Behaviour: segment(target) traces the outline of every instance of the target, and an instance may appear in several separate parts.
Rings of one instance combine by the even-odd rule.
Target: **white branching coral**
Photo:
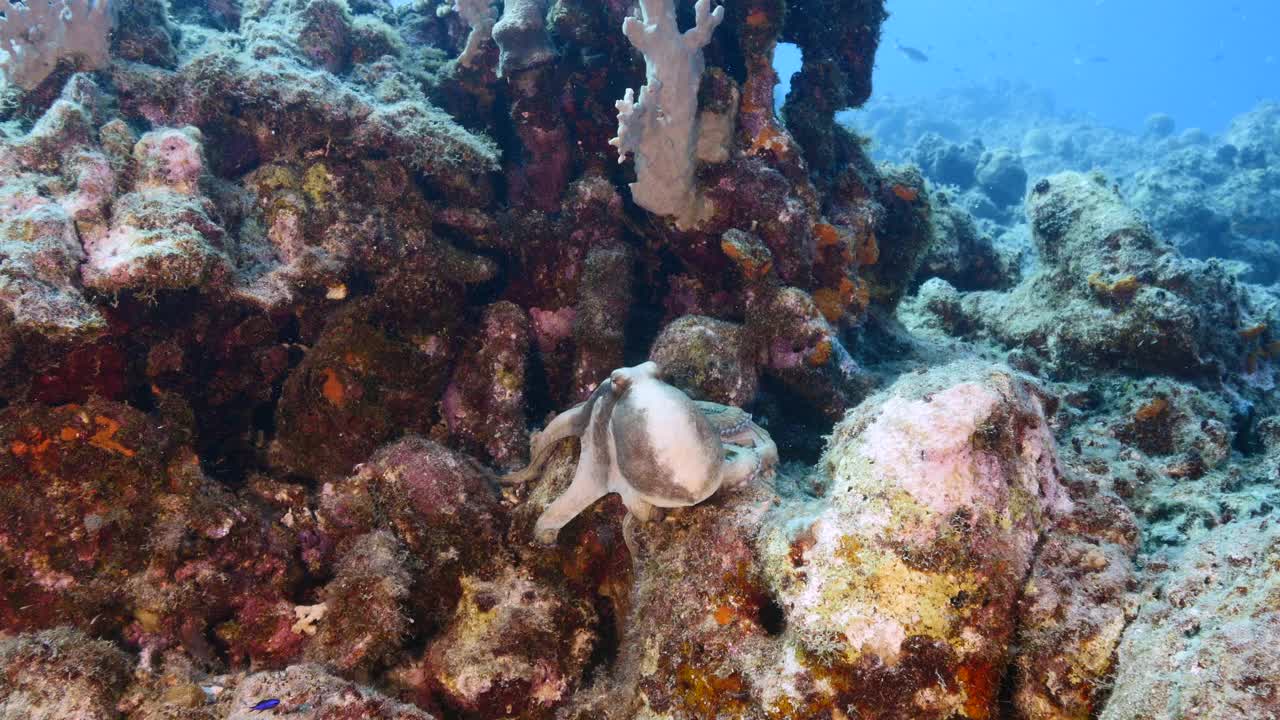
[[[109,34],[114,20],[109,0],[28,0],[24,2],[0,0],[0,76],[6,85],[28,90],[35,88],[52,73],[61,59],[76,59],[84,70],[98,69],[106,65],[109,58]]]
[[[619,150],[619,163],[631,152],[635,157],[637,181],[630,186],[635,203],[654,213],[674,217],[678,227],[690,227],[701,219],[703,203],[694,186],[698,128],[697,96],[705,64],[702,49],[710,42],[711,34],[723,19],[723,6],[710,11],[709,0],[698,0],[695,6],[695,26],[682,34],[678,31],[673,0],[640,0],[640,13],[624,21],[623,32],[633,45],[644,54],[646,65],[646,83],[637,94],[631,89],[617,102],[619,126],[617,136],[610,141]]]

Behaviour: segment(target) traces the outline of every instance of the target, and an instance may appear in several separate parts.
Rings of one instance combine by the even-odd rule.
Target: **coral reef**
[[[930,281],[931,289],[918,295],[909,314],[912,323],[941,314],[960,315],[945,322],[954,326],[957,322],[1031,354],[1049,370],[1064,375],[1102,366],[1187,376],[1214,376],[1246,368],[1248,349],[1241,336],[1251,327],[1269,322],[1266,307],[1257,307],[1220,264],[1185,259],[1155,234],[1138,214],[1126,206],[1102,176],[1066,173],[1039,180],[1028,197],[1028,216],[1041,267],[1008,293],[973,292],[940,309],[931,298],[939,297],[941,280]]]
[[[1240,269],[1242,276],[1264,284],[1274,282],[1280,267],[1280,251],[1273,241],[1277,211],[1274,159],[1280,150],[1275,129],[1280,123],[1276,102],[1263,100],[1252,110],[1237,116],[1223,134],[1211,137],[1194,127],[1177,133],[1175,119],[1164,113],[1153,114],[1141,134],[1099,126],[1088,118],[1059,109],[1041,92],[1017,85],[995,84],[942,93],[926,102],[884,95],[870,102],[854,121],[858,130],[873,134],[879,159],[915,162],[932,182],[957,187],[960,204],[981,220],[992,221],[988,231],[995,235],[1020,225],[1020,218],[999,205],[976,183],[976,171],[986,143],[1011,150],[1033,179],[1065,170],[1085,172],[1099,169],[1119,184],[1126,199],[1151,222],[1158,233],[1189,257],[1231,259],[1248,265]]]
[[[1160,232],[1184,252],[1195,257],[1234,257],[1250,265],[1249,277],[1264,281],[1280,277],[1280,251],[1273,239],[1277,230],[1276,216],[1280,211],[1280,186],[1277,182],[1275,163],[1280,156],[1280,108],[1274,103],[1262,103],[1254,110],[1236,118],[1223,137],[1212,144],[1186,146],[1168,154],[1137,174],[1125,185],[1134,202]]]
[[[199,182],[204,170],[199,130],[191,127],[181,130],[169,128],[147,133],[133,146],[133,166],[125,170],[133,179],[134,191],[115,198],[111,206],[111,221],[105,232],[95,236],[85,233],[84,243],[87,259],[80,272],[86,287],[108,293],[135,289],[174,290],[225,285],[232,268],[223,247],[224,231],[210,216],[215,214],[212,202],[198,194]]]
[[[1274,285],[1277,110],[1264,104],[1217,139],[1157,117],[1140,137],[1095,128],[1014,87],[947,96],[927,112],[883,98],[859,116],[877,137],[859,136],[836,117],[868,101],[886,3],[879,0],[626,1],[122,0],[109,4],[36,1],[0,19],[8,82],[0,108],[0,716],[215,720],[227,718],[572,719],[1108,718],[1274,714],[1274,527],[1280,500],[1280,295]],[[778,43],[794,43],[804,56],[779,114],[773,101]],[[1026,110],[1010,124],[973,115],[1001,104]],[[1116,180],[1071,171],[1107,166]]]

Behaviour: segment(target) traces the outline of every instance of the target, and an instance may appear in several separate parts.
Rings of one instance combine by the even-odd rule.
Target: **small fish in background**
[[[1097,55],[1086,58],[1077,57],[1073,59],[1073,64],[1077,66],[1088,64],[1102,64],[1109,63],[1109,58],[1105,56]]]
[[[904,45],[899,41],[895,41],[896,49],[903,53],[906,57],[914,62],[925,63],[929,61],[928,55],[918,49]]]
[[[263,712],[275,708],[280,704],[280,699],[272,698],[260,701],[249,709],[255,712]]]

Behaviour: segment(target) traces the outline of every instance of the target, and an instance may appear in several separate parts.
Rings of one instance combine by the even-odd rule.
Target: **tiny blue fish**
[[[279,699],[272,698],[260,701],[249,709],[253,711],[265,711],[277,707],[281,703]]]

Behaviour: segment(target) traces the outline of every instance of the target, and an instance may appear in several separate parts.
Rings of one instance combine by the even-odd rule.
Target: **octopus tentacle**
[[[772,474],[778,462],[777,448],[768,433],[754,423],[749,423],[747,427],[735,434],[722,437],[727,454],[724,470],[724,485],[732,487],[763,479]]]
[[[534,434],[531,440],[530,463],[525,469],[508,474],[500,479],[500,483],[509,485],[522,484],[536,478],[549,458],[551,451],[558,442],[572,436],[583,436],[590,424],[592,415],[601,397],[613,392],[610,382],[606,381],[598,386],[584,402],[578,404],[556,416],[543,431]]]
[[[530,462],[524,469],[510,473],[499,479],[502,484],[513,485],[522,484],[536,478],[551,455],[551,451],[557,443],[566,438],[582,434],[589,411],[589,401],[577,405],[559,414],[540,432],[534,434],[531,440]]]
[[[535,536],[538,541],[547,544],[554,543],[561,528],[597,500],[609,492],[596,464],[584,458],[579,464],[569,488],[547,507],[537,520],[535,526]]]
[[[752,415],[739,408],[706,401],[695,401],[694,403],[711,424],[722,437],[736,435],[752,424]]]
[[[586,431],[605,421],[612,408],[612,402],[593,402],[598,396],[593,393],[593,399],[584,404],[582,411],[591,413],[586,419],[580,418],[582,426],[580,455],[574,477],[569,487],[546,508],[536,521],[534,530],[537,541],[548,544],[554,543],[561,528],[593,503],[610,492],[608,478],[611,471],[608,465],[608,456],[599,452],[597,433]]]

